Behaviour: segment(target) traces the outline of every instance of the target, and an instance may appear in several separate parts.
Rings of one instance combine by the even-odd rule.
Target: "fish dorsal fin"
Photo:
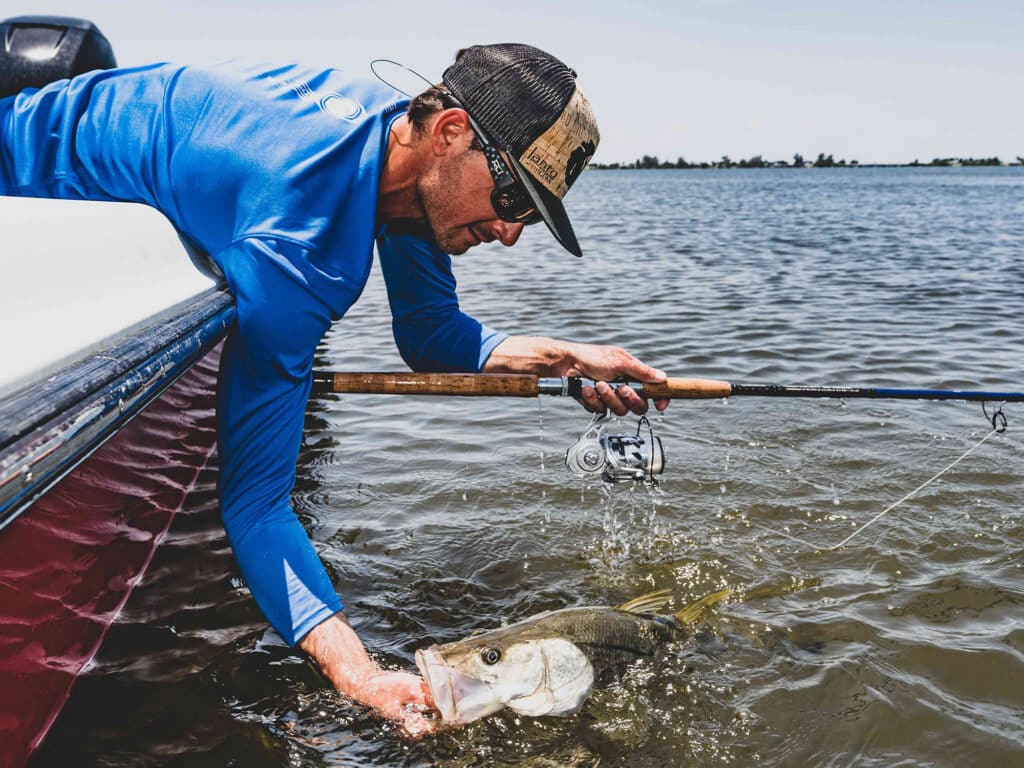
[[[721,601],[730,594],[730,589],[723,589],[703,596],[692,602],[675,614],[675,618],[682,624],[690,624],[694,622],[705,608],[715,605]]]
[[[668,589],[663,589],[636,597],[618,606],[618,610],[634,613],[657,613],[668,605],[672,597],[672,592]]]

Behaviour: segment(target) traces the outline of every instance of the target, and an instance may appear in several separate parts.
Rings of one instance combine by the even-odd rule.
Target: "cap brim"
[[[577,257],[582,257],[582,252],[561,199],[536,182],[511,153],[507,153],[506,157],[510,160],[521,182],[531,198],[544,221],[555,238],[564,248]]]

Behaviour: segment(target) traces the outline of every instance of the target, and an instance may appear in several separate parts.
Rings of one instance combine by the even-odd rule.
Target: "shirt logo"
[[[307,81],[296,78],[285,80],[279,80],[270,76],[275,90],[290,89],[299,99],[308,103],[314,103],[324,113],[338,119],[353,120],[359,117],[363,112],[362,105],[350,98],[337,93],[328,93],[322,96],[312,89]]]
[[[357,102],[349,98],[336,93],[332,93],[320,99],[318,106],[327,114],[340,119],[353,120],[359,116],[363,110],[361,105]]]

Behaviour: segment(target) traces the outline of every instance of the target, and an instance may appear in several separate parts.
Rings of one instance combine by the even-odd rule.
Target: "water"
[[[653,425],[664,439],[668,466],[658,493],[587,489],[563,470],[559,457],[590,420],[572,401],[546,400],[542,436],[535,404],[517,400],[457,400],[346,396],[310,403],[294,502],[366,643],[385,664],[411,669],[414,649],[545,610],[572,605],[613,604],[656,588],[672,588],[682,601],[726,585],[735,594],[691,640],[625,669],[570,719],[500,717],[412,745],[363,711],[340,702],[294,653],[264,640],[265,625],[240,580],[217,522],[213,471],[204,475],[194,506],[178,522],[88,676],[81,680],[36,765],[259,766],[527,765],[1002,766],[1024,762],[1024,516],[1022,509],[1024,407],[1008,405],[1009,428],[837,552],[801,546],[785,533],[827,548],[955,459],[990,431],[976,404],[873,401],[745,400],[676,403]],[[587,173],[570,199],[586,257],[576,261],[534,230],[513,250],[493,248],[455,260],[463,308],[501,329],[620,344],[671,374],[723,378],[739,383],[1024,388],[1024,168]],[[319,366],[352,370],[399,370],[382,286],[375,276],[362,301],[321,345]]]

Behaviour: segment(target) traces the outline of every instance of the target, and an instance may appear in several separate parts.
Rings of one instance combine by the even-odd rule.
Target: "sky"
[[[580,85],[592,102],[603,134],[596,162],[627,162],[645,154],[696,161],[754,156],[789,160],[797,152],[811,159],[820,152],[860,162],[895,163],[943,157],[999,157],[1008,162],[1024,152],[1024,0],[859,0],[642,0],[638,2],[507,0],[500,3],[356,2],[189,0],[162,2],[99,0],[3,0],[1,16],[48,13],[91,18],[109,38],[122,66],[164,61],[196,64],[234,58],[315,64],[368,73],[371,59],[390,57],[436,80],[461,46],[492,42],[527,42],[552,52],[578,71]]]

